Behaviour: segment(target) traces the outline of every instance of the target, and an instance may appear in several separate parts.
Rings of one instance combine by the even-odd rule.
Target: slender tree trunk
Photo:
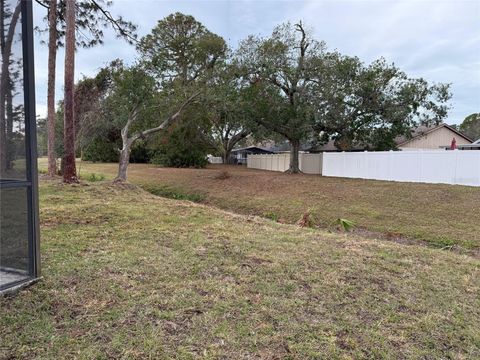
[[[127,173],[131,148],[131,146],[136,139],[129,138],[128,134],[130,126],[135,120],[138,113],[136,109],[132,111],[126,124],[121,130],[122,148],[120,151],[119,163],[119,167],[117,175],[113,182],[118,183],[127,182]]]
[[[15,156],[15,151],[13,141],[13,123],[14,119],[13,102],[13,82],[9,77],[8,81],[6,95],[6,156],[6,169],[12,169],[12,162]]]
[[[124,145],[121,151],[120,149],[119,168],[118,173],[116,178],[114,179],[114,183],[126,182],[127,178],[127,171],[129,163],[129,160],[131,148],[131,144],[124,144]]]
[[[48,165],[48,176],[55,176],[57,168],[56,162],[55,143],[55,124],[56,120],[55,107],[55,88],[56,66],[57,42],[57,0],[51,0],[48,18],[49,24],[48,62],[48,74],[47,97],[47,143]]]
[[[64,163],[63,182],[68,183],[74,183],[78,182],[76,171],[75,156],[75,132],[74,109],[74,73],[75,51],[75,0],[66,0],[66,24],[65,47],[65,76],[64,93]]]
[[[7,165],[7,147],[6,128],[7,130],[6,121],[6,95],[10,78],[9,73],[11,51],[15,29],[17,24],[21,7],[19,1],[12,14],[6,38],[2,39],[2,64],[0,78],[0,175],[6,171]],[[2,0],[2,17],[5,17],[3,6],[6,6]]]
[[[290,153],[290,163],[288,171],[290,173],[300,173],[299,162],[299,157],[300,141],[298,140],[290,140],[290,144],[291,148]]]
[[[13,123],[14,119],[13,106],[13,83],[9,72],[5,80],[6,82],[5,96],[6,116],[4,128],[6,134],[3,140],[2,146],[7,147],[4,149],[5,159],[5,169],[12,169],[12,161],[14,156],[13,139]],[[4,22],[5,10],[4,12],[5,3],[2,2],[1,9],[1,17],[0,32],[1,42],[2,56],[4,51],[5,43],[5,20]],[[3,55],[2,60],[3,62]]]
[[[5,128],[4,115],[2,112],[0,119],[0,177],[2,176],[6,166],[4,155],[6,156],[6,148]],[[5,37],[5,2],[2,0],[0,4],[0,41],[1,59],[3,64],[4,59]],[[1,99],[3,104],[3,96]]]

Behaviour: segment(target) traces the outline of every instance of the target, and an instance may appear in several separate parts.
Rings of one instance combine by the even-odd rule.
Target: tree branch
[[[228,141],[228,148],[229,150],[233,149],[234,145],[246,137],[251,133],[251,130],[247,129],[243,129],[242,131],[238,133],[231,137]]]
[[[112,25],[115,30],[116,28],[118,32],[124,37],[128,39],[134,43],[139,43],[138,39],[134,36],[133,36],[122,28],[122,27],[118,22],[117,20],[113,18],[112,14],[107,10],[103,9],[96,1],[97,0],[89,0],[93,3],[92,4],[96,6],[105,17]]]
[[[186,107],[191,103],[192,103],[195,98],[200,95],[201,92],[198,91],[187,99],[180,107],[177,111],[168,118],[162,122],[159,126],[145,130],[135,134],[130,138],[132,142],[140,138],[146,137],[148,135],[165,129],[169,127],[181,114]]]
[[[40,1],[42,0],[35,0],[36,4],[37,3],[48,10],[50,9],[49,5],[47,5],[42,2]]]

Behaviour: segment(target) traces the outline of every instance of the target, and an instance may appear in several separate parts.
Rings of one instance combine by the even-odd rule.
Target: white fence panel
[[[474,182],[478,186],[480,186],[480,150],[464,150],[460,151],[454,151],[458,154],[461,153],[466,153],[461,155],[465,161],[456,161],[455,176],[454,181],[456,184],[473,185]],[[477,165],[475,174],[475,162]]]
[[[278,171],[283,172],[288,170],[290,161],[290,154],[286,153],[286,154],[247,155],[247,167],[252,168],[273,171]],[[299,163],[301,171],[308,174],[321,174],[322,168],[322,164],[323,154],[313,154],[301,153],[299,156]]]
[[[223,162],[223,161],[222,157],[217,157],[209,156],[208,158],[208,162],[212,164],[222,164]]]
[[[271,156],[267,156],[267,169],[271,171],[273,170],[273,157]]]
[[[300,161],[300,167],[301,171],[307,174],[321,174],[322,172],[322,154],[310,154],[304,153],[299,155]]]
[[[388,162],[388,166],[390,170],[389,175],[385,180],[402,181],[410,181],[421,182],[422,176],[422,169],[421,152],[398,152],[399,156],[392,151],[389,155],[388,160],[384,160],[384,162]],[[392,162],[392,166],[390,166],[390,162]],[[370,153],[366,153],[367,156]]]
[[[473,150],[439,151],[405,151],[373,152],[360,152],[324,153],[323,160],[322,175],[327,176],[372,179],[382,180],[414,182],[458,184],[476,186],[480,186],[480,151]]]

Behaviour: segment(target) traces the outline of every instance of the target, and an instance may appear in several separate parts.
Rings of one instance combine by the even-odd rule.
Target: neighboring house
[[[330,140],[326,143],[321,145],[317,145],[309,148],[308,151],[312,153],[331,152],[336,152],[343,151],[336,147],[335,142],[334,140]],[[351,152],[355,152],[362,151],[366,150],[366,147],[357,145],[351,149],[347,151]]]
[[[451,126],[443,123],[432,127],[421,126],[416,128],[411,131],[411,137],[401,136],[396,138],[395,142],[399,150],[433,150],[450,149],[453,137],[455,138],[457,148],[461,150],[476,150],[480,149],[480,139],[473,143],[472,140]],[[330,140],[324,144],[318,145],[312,145],[308,143],[301,145],[300,150],[302,152],[314,153],[333,152],[340,152],[341,150],[335,146],[335,140]],[[259,147],[253,146],[237,150],[252,149],[259,149],[266,152],[258,152],[258,154],[273,153],[282,153],[290,151],[290,146],[288,142],[283,142],[278,143],[272,142],[262,144],[266,147]],[[372,149],[368,146],[357,145],[348,151],[351,152],[358,152]],[[246,162],[246,156],[243,161]]]
[[[235,149],[231,151],[231,163],[236,164],[242,164],[242,165],[247,163],[247,155],[254,154],[273,154],[274,152],[270,150],[264,148],[253,146],[249,146],[251,147],[247,147]]]
[[[457,149],[462,150],[480,150],[480,139],[477,140],[471,144],[461,145],[457,145]],[[447,149],[449,148],[447,147],[446,147]]]
[[[421,126],[412,131],[412,138],[401,137],[397,138],[396,141],[397,145],[400,150],[425,149],[434,149],[449,148],[453,138],[455,138],[457,147],[460,148],[460,146],[472,144],[472,140],[467,137],[454,128],[446,124],[439,124],[438,126],[430,127]]]
[[[417,150],[421,149],[426,150],[430,149],[438,150],[442,148],[450,148],[453,137],[456,140],[457,148],[471,144],[472,140],[467,137],[454,128],[446,124],[440,124],[437,126],[431,127],[421,126],[416,128],[411,131],[411,137],[401,136],[396,138],[395,142],[399,150]],[[333,140],[331,140],[323,145],[310,149],[311,152],[331,152],[340,151],[335,145]],[[349,151],[362,151],[366,150],[366,147],[358,146]]]

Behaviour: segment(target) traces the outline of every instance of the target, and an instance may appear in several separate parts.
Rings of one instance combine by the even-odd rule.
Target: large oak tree
[[[396,147],[395,139],[400,136],[411,137],[411,130],[420,125],[438,124],[447,116],[449,100],[451,96],[448,84],[430,84],[422,78],[411,78],[393,64],[388,64],[383,58],[366,65],[356,57],[344,56],[335,52],[325,55],[321,61],[321,70],[316,78],[318,81],[313,89],[312,105],[315,109],[315,125],[316,135],[320,134],[327,140],[334,140],[336,147],[341,150],[351,150],[355,148],[378,150],[390,150]]]
[[[259,136],[259,127],[255,119],[257,115],[249,95],[248,86],[242,83],[237,66],[229,64],[223,64],[215,69],[215,76],[209,81],[207,95],[203,105],[205,114],[210,125],[208,134],[204,135],[208,143],[222,155],[223,163],[228,164],[231,159],[230,155],[235,146],[248,137]]]
[[[257,90],[257,94],[270,104],[269,117],[260,116],[256,119],[262,126],[285,137],[290,144],[291,151],[289,172],[295,173],[299,172],[299,153],[301,142],[309,137],[312,132],[313,119],[311,105],[309,97],[319,71],[317,59],[321,58],[324,51],[324,44],[313,39],[302,23],[295,24],[287,23],[275,28],[271,36],[266,38],[251,36],[242,42],[236,54],[238,63],[243,70],[245,77]]]

